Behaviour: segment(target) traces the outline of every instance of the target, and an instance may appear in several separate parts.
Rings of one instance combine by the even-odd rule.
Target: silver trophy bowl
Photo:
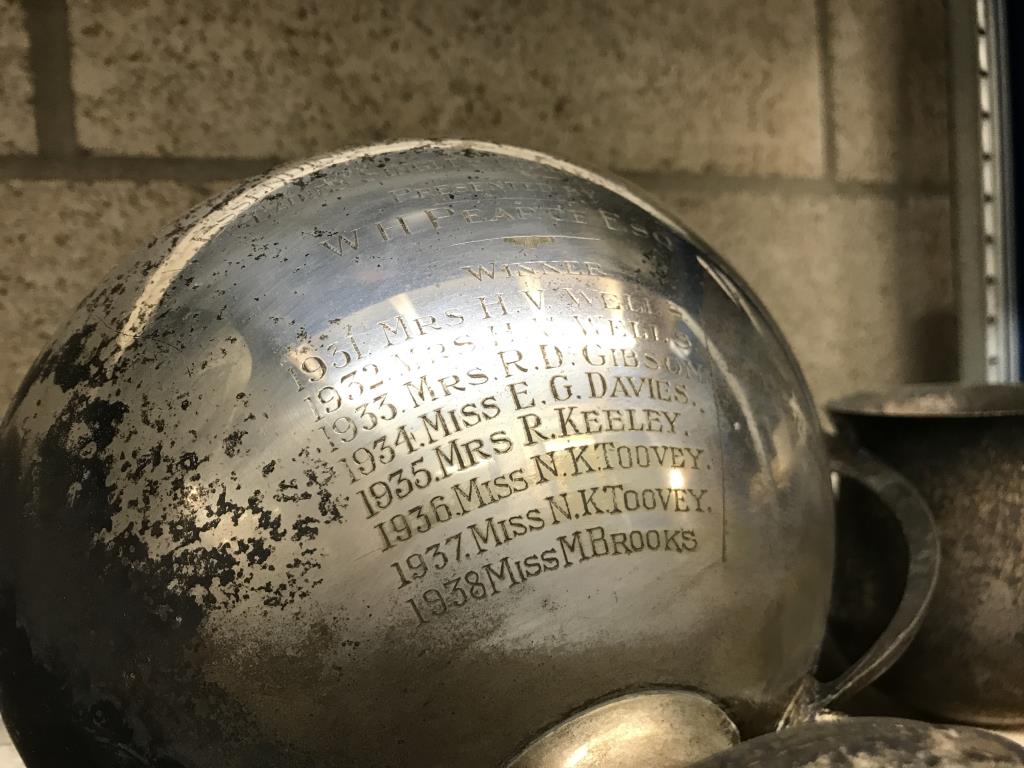
[[[752,294],[704,243],[623,185],[533,152],[471,141],[399,143],[330,155],[261,177],[196,211],[117,270],[83,302],[25,380],[0,432],[4,505],[0,518],[0,681],[5,716],[28,764],[156,766],[499,766],[514,758],[531,740],[598,701],[656,690],[688,690],[716,703],[746,738],[807,717],[853,679],[878,672],[878,656],[826,691],[811,679],[824,634],[833,566],[833,515],[828,458],[808,389],[784,340]]]

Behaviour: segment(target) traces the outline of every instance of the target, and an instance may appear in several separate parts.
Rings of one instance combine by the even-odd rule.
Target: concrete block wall
[[[788,336],[820,401],[856,389],[914,380],[956,378],[957,360],[949,213],[945,6],[942,0],[512,0],[496,3],[456,0],[323,1],[169,0],[0,0],[0,339],[0,402],[5,402],[62,317],[114,262],[211,192],[280,162],[353,144],[417,136],[463,136],[529,146],[626,177],[659,198],[733,263],[764,300]],[[0,768],[14,759],[0,731]]]
[[[115,260],[215,188],[280,162],[347,145],[411,136],[464,136],[527,145],[629,178],[662,199],[739,269],[765,301],[792,342],[819,399],[900,381],[956,377],[956,345],[949,233],[945,10],[942,0],[531,0],[486,4],[466,0],[369,2],[145,0],[0,0],[0,333],[0,399],[4,402],[61,317]]]

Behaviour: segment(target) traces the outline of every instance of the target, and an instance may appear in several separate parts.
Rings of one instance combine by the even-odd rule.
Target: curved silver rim
[[[827,410],[835,415],[904,418],[953,418],[1015,416],[1024,416],[1024,384],[983,384],[971,385],[949,383],[945,384],[917,384],[898,387],[883,391],[857,393],[828,403]]]

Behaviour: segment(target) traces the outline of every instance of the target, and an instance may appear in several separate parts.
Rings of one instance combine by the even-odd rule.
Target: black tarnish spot
[[[238,429],[232,432],[223,439],[223,449],[226,456],[233,457],[237,455],[241,447],[242,439],[249,433],[245,430]]]

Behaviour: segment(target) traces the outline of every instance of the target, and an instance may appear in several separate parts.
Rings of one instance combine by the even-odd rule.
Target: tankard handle
[[[809,678],[782,718],[780,728],[812,720],[837,700],[861,690],[880,676],[901,656],[915,636],[924,618],[937,582],[940,558],[939,538],[930,509],[915,488],[897,472],[865,450],[835,436],[828,436],[831,470],[843,477],[858,482],[879,499],[898,524],[907,546],[908,560],[905,589],[896,610],[887,626],[863,656],[836,679],[824,683]]]

